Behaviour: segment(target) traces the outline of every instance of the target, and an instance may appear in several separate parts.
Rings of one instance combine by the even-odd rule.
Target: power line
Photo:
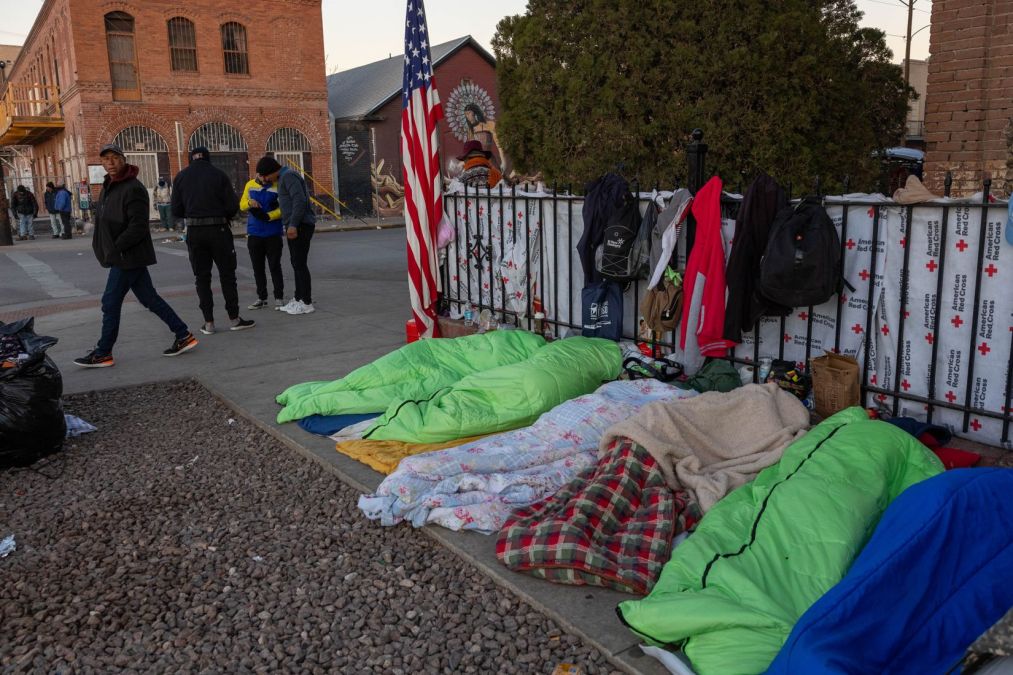
[[[899,4],[899,5],[893,2],[888,2],[885,0],[862,0],[864,1],[891,7],[898,8],[906,8],[907,4],[903,2]],[[915,6],[914,11],[930,14],[932,13],[928,10],[926,10],[916,7]]]

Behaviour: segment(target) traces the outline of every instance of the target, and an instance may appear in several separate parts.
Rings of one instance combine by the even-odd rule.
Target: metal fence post
[[[691,136],[692,140],[688,145],[686,151],[688,167],[687,186],[691,193],[695,195],[705,182],[705,165],[708,146],[702,142],[704,135],[702,130],[698,128],[692,131]],[[687,219],[686,230],[686,249],[687,259],[692,249],[695,239],[695,232],[696,224],[691,213]]]

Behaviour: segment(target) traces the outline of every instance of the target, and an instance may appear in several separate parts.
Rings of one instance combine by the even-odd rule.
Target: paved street
[[[198,348],[175,359],[160,356],[172,339],[162,322],[132,300],[126,302],[114,368],[88,370],[75,367],[71,361],[89,350],[97,338],[101,321],[99,302],[106,274],[94,260],[87,236],[69,241],[42,239],[0,249],[0,321],[35,315],[37,331],[60,339],[50,353],[63,372],[65,393],[72,394],[195,377],[237,411],[292,450],[320,463],[358,492],[372,492],[383,476],[335,451],[331,440],[308,434],[293,424],[277,425],[275,396],[288,386],[308,380],[332,380],[404,344],[404,325],[409,313],[403,228],[317,233],[310,256],[316,314],[295,317],[268,310],[242,312],[259,323],[253,330],[200,337]],[[481,570],[484,574],[554,620],[561,628],[582,638],[630,672],[664,673],[659,664],[641,654],[635,637],[615,618],[614,606],[629,595],[597,588],[561,586],[511,572],[495,560],[495,538],[431,527],[422,531]],[[194,330],[202,321],[183,243],[156,243],[159,263],[151,269],[157,288]],[[240,300],[243,308],[256,297],[247,254],[240,248]],[[149,394],[142,399],[156,416],[162,407],[188,405],[167,391],[164,402]],[[339,516],[365,528],[373,528],[353,509]],[[382,531],[397,538],[407,525]],[[293,288],[285,254],[286,289]],[[216,281],[216,303],[221,303]]]

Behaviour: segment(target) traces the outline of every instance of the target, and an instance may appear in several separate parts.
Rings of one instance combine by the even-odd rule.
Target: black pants
[[[222,293],[229,318],[234,319],[239,316],[238,294],[236,276],[237,260],[231,229],[226,225],[188,226],[186,236],[190,262],[194,274],[199,303],[205,322],[214,322],[214,304],[211,286],[212,264],[217,267]]]
[[[247,240],[247,244],[256,284],[258,299],[267,300],[267,285],[265,269],[265,260],[270,271],[273,285],[274,298],[280,300],[284,298],[284,287],[281,263],[283,240],[281,236],[263,237],[250,235]]]
[[[310,245],[315,229],[315,225],[298,225],[298,236],[294,239],[288,239],[290,257],[295,279],[295,287],[294,298],[308,304],[312,304],[311,293],[311,278],[307,263]]]
[[[71,216],[69,212],[60,212],[59,216],[61,220],[62,228],[62,239],[72,239],[72,231]]]

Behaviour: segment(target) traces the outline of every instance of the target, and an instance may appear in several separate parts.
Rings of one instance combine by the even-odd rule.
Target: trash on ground
[[[0,540],[0,558],[4,558],[16,550],[16,544],[14,535],[13,534],[6,537],[2,540]]]

